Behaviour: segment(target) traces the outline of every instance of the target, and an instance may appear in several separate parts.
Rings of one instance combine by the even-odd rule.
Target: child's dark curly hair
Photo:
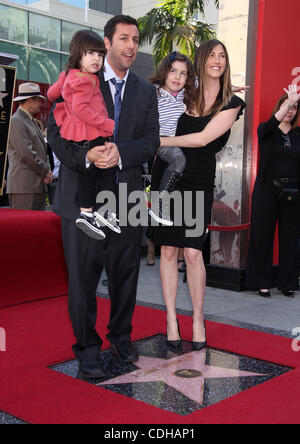
[[[151,84],[157,85],[162,89],[165,85],[168,74],[172,68],[174,62],[178,61],[186,63],[188,72],[187,77],[185,88],[185,93],[184,102],[187,107],[188,112],[192,114],[194,110],[197,101],[196,80],[196,76],[194,66],[192,62],[188,57],[181,53],[177,52],[173,52],[164,58],[160,63],[157,69],[154,74],[149,80]]]

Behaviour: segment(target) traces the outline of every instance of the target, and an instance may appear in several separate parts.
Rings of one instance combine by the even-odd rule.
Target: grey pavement
[[[277,289],[272,289],[272,299],[265,299],[261,297],[255,292],[236,292],[207,287],[205,305],[205,319],[242,327],[288,337],[292,337],[292,330],[297,327],[300,327],[300,293],[296,293],[295,299],[289,299],[282,295]],[[165,310],[161,287],[159,265],[159,256],[154,267],[150,267],[146,265],[146,259],[142,257],[137,298],[137,304],[147,306],[153,307]],[[179,274],[179,284],[177,302],[177,308],[179,313],[192,316],[192,306],[188,289],[188,285],[183,283],[183,274]],[[97,293],[102,296],[107,297],[109,291],[101,283],[106,276],[103,274]]]

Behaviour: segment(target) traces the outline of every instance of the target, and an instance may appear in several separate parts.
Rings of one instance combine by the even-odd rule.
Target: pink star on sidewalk
[[[98,386],[107,385],[124,384],[148,382],[156,382],[160,381],[165,383],[192,400],[202,405],[204,394],[204,385],[205,379],[212,378],[225,378],[244,377],[263,376],[262,374],[219,367],[211,366],[205,364],[206,356],[206,350],[199,352],[192,352],[169,360],[153,358],[142,356],[136,364],[139,369],[128,374],[123,375],[98,384]]]
[[[9,95],[6,93],[4,93],[0,92],[0,107],[3,108],[3,99],[7,96]]]

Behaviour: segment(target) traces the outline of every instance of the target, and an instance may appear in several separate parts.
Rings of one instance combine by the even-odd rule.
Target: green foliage
[[[205,6],[208,0],[164,0],[143,17],[138,20],[141,32],[141,44],[152,44],[154,39],[153,55],[155,67],[162,59],[171,52],[176,49],[193,59],[197,47],[202,42],[215,37],[215,33],[212,27],[208,24],[200,21],[196,19],[196,14],[199,12],[203,14]],[[219,0],[215,0],[216,6],[219,6]]]

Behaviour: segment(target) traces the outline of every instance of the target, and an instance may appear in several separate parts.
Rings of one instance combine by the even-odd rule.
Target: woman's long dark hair
[[[165,57],[160,63],[153,76],[149,80],[151,84],[158,85],[161,89],[165,86],[167,78],[169,73],[172,68],[173,63],[177,61],[181,62],[186,63],[187,67],[187,79],[185,87],[185,91],[184,102],[187,107],[187,110],[191,113],[193,113],[197,97],[196,92],[196,77],[194,68],[192,63],[190,59],[186,56],[178,52],[175,52]]]
[[[71,69],[81,69],[80,62],[83,56],[87,51],[92,49],[96,51],[101,51],[106,52],[104,41],[101,36],[93,31],[89,30],[80,30],[74,34],[70,44],[70,55],[68,61],[66,65],[66,70],[67,74]]]
[[[226,69],[220,80],[220,91],[215,103],[214,104],[211,109],[211,114],[216,115],[225,106],[229,103],[233,95],[231,79],[231,73],[230,62],[228,52],[223,43],[216,39],[212,39],[201,44],[201,46],[197,49],[195,59],[195,67],[198,80],[198,89],[197,96],[198,98],[196,106],[198,114],[203,117],[205,106],[205,99],[204,95],[206,74],[206,68],[208,59],[216,46],[221,45],[224,50],[226,61]]]

